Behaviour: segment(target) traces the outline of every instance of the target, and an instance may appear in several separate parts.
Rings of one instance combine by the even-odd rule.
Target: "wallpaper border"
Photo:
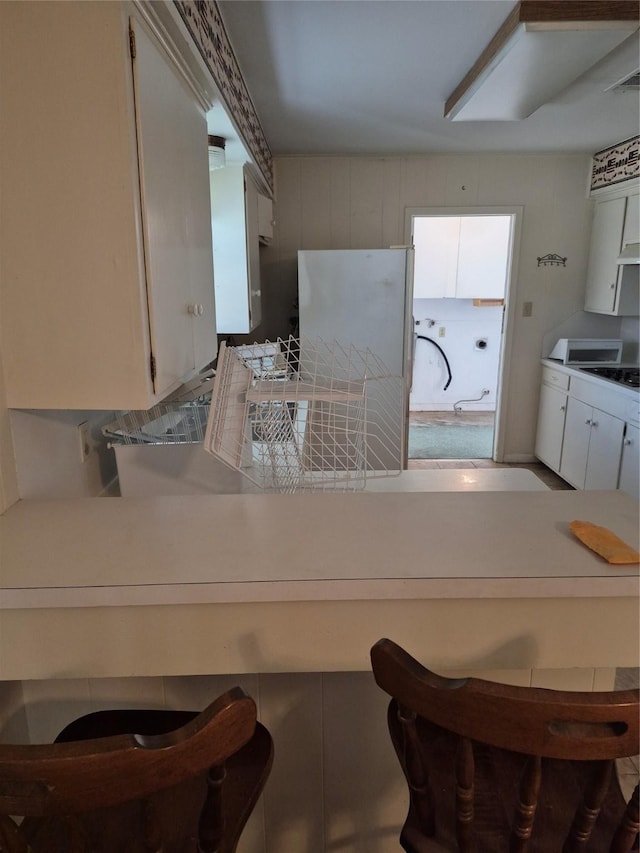
[[[216,0],[174,0],[174,4],[218,87],[227,108],[231,112],[250,151],[254,157],[269,186],[273,191],[273,170],[272,155],[228,37]]]
[[[591,191],[626,181],[640,175],[640,136],[636,136],[594,154],[593,159],[591,177]]]

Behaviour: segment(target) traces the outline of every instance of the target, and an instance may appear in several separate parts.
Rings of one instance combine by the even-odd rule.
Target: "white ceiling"
[[[273,155],[418,154],[437,152],[595,152],[639,133],[640,118],[638,92],[612,93],[603,90],[638,68],[638,31],[552,101],[521,122],[453,122],[442,118],[444,102],[481,53],[515,4],[515,0],[218,0],[227,31]]]

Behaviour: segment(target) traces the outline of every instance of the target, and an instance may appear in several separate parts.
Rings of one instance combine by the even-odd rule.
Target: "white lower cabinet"
[[[559,472],[564,432],[567,401],[567,392],[546,384],[541,387],[536,438],[535,455],[542,461],[555,471]]]
[[[568,398],[565,425],[565,435],[559,474],[578,489],[601,490],[617,489],[623,437],[625,425],[623,421],[576,399]]]
[[[622,456],[620,468],[619,488],[626,492],[637,500],[640,500],[640,428],[627,423],[625,435],[623,441]]]
[[[543,364],[535,447],[535,456],[577,489],[592,490],[623,490],[638,499],[640,471],[639,446],[640,399],[629,388],[619,389],[612,383],[587,377],[580,370],[560,365],[553,365],[545,360]]]

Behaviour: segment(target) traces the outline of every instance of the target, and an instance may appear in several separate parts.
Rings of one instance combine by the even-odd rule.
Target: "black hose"
[[[443,350],[438,343],[434,340],[428,337],[420,335],[417,335],[416,338],[427,341],[434,345],[438,350],[441,354],[443,358],[447,368],[448,374],[448,380],[445,385],[443,390],[447,390],[452,380],[452,374],[450,366],[446,355]]]

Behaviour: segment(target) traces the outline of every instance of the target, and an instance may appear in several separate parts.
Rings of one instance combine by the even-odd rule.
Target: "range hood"
[[[629,243],[624,246],[616,261],[618,265],[633,264],[640,264],[640,243],[636,242],[637,243]]]

